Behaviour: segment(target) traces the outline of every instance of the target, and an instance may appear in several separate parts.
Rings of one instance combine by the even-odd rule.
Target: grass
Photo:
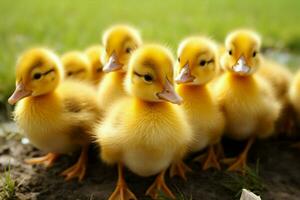
[[[240,199],[241,193],[242,193],[242,189],[246,189],[252,192],[257,195],[262,196],[265,189],[265,187],[262,180],[259,176],[259,161],[258,161],[255,169],[252,169],[248,167],[247,166],[245,175],[241,175],[236,173],[229,173],[229,172],[226,174],[227,178],[220,183],[229,191],[233,194],[233,199]]]
[[[3,200],[10,200],[14,199],[15,195],[15,189],[16,187],[15,182],[12,178],[10,168],[9,166],[8,169],[4,172],[2,176],[0,176],[1,180],[0,178],[0,199]]]
[[[148,41],[157,41],[170,46],[174,50],[181,39],[188,35],[200,33],[208,35],[222,42],[227,32],[238,27],[252,27],[264,35],[264,44],[270,46],[285,47],[300,51],[300,26],[297,26],[300,15],[299,9],[300,1],[296,0],[267,0],[263,1],[257,0],[247,1],[229,0],[225,1],[221,0],[204,0],[200,1],[194,0],[187,1],[183,0],[166,0],[162,1],[158,0],[147,1],[129,0],[94,1],[66,0],[62,1],[54,0],[46,0],[42,1],[36,0],[18,0],[14,1],[0,0],[0,101],[5,102],[14,85],[14,66],[18,54],[30,46],[44,45],[54,49],[60,53],[72,49],[82,49],[91,44],[100,43],[103,30],[115,22],[126,22],[134,25],[140,29],[144,38]]]

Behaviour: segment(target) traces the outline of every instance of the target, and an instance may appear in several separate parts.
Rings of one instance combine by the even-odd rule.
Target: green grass
[[[155,0],[149,1],[127,0],[95,1],[67,0],[62,1],[54,0],[18,0],[14,1],[6,0],[0,0],[0,100],[6,100],[14,85],[14,66],[18,54],[30,46],[43,45],[51,47],[61,53],[70,49],[82,49],[91,44],[100,42],[102,31],[113,23],[124,22],[134,25],[140,29],[144,38],[148,41],[156,41],[170,46],[174,50],[181,39],[188,35],[202,33],[222,41],[227,32],[238,27],[249,27],[258,30],[265,38],[264,43],[269,46],[289,47],[294,50],[300,50],[300,29],[298,25],[300,1],[296,0],[263,0],[242,1],[234,0],[201,0],[178,1],[170,0]]]
[[[257,161],[257,164],[255,169],[254,169],[247,167],[246,170],[245,175],[243,175],[235,173],[226,173],[226,179],[224,179],[221,183],[221,185],[227,189],[228,191],[232,193],[233,197],[233,199],[240,199],[241,194],[243,189],[246,189],[252,192],[257,195],[262,196],[265,189],[266,189],[264,185],[262,180],[259,175],[259,161]]]
[[[2,174],[4,175],[0,176],[0,199],[3,200],[10,200],[14,199],[15,195],[15,189],[16,187],[15,182],[12,178],[11,174],[10,167]]]

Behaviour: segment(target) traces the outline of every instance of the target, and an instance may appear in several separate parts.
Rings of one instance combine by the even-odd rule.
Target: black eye
[[[178,57],[178,61],[180,64],[180,57]]]
[[[229,55],[232,55],[232,50],[229,50],[228,54],[229,52]]]
[[[205,60],[201,60],[199,64],[201,66],[205,66],[206,65],[206,61]]]
[[[37,80],[41,78],[42,76],[42,74],[40,73],[35,73],[33,77],[36,81]]]
[[[252,56],[255,57],[257,53],[258,52],[254,51]]]
[[[126,48],[126,53],[131,53],[132,49],[130,48]]]
[[[67,76],[72,76],[73,74],[73,72],[69,72],[68,71]]]
[[[102,68],[98,68],[97,67],[96,72],[101,72],[102,70]]]
[[[152,76],[150,75],[145,75],[144,78],[145,81],[148,82],[152,82],[153,80]]]

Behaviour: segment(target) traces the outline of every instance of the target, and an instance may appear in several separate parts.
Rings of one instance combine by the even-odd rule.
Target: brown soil
[[[215,199],[228,200],[233,199],[243,185],[249,189],[259,191],[262,198],[267,200],[276,199],[295,200],[300,198],[300,160],[299,158],[300,150],[291,148],[292,141],[280,139],[276,139],[268,141],[257,141],[251,150],[249,160],[250,166],[253,170],[257,165],[259,169],[259,174],[257,178],[262,180],[257,183],[254,182],[238,183],[248,178],[222,171],[218,172],[213,170],[205,171],[201,171],[200,165],[189,160],[187,162],[195,172],[188,175],[188,182],[185,182],[178,178],[167,179],[167,183],[180,198],[177,199],[204,199],[208,200]],[[30,145],[22,144],[19,140],[13,139],[7,140],[0,137],[0,174],[9,166],[10,166],[12,176],[16,183],[16,188],[15,199],[65,200],[74,200],[107,199],[114,189],[117,177],[117,172],[115,167],[109,167],[99,161],[96,148],[91,147],[87,175],[84,181],[79,184],[76,180],[65,182],[63,177],[59,176],[60,172],[74,163],[77,155],[61,157],[52,168],[46,169],[42,166],[33,166],[25,164],[23,160],[30,157],[42,155],[40,151],[35,149]],[[126,179],[129,186],[139,199],[150,199],[144,196],[144,193],[155,177],[146,178],[142,178],[126,171]],[[242,145],[231,141],[225,141],[225,151],[230,154],[239,150]]]

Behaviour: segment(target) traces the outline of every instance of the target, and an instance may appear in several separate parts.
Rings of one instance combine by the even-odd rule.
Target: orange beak
[[[123,66],[120,62],[119,64],[118,58],[115,52],[113,52],[109,59],[108,63],[105,64],[103,68],[103,71],[107,73],[114,71],[116,71],[122,68]]]
[[[176,77],[175,82],[178,84],[193,82],[195,78],[195,77],[191,75],[191,73],[188,63],[181,69],[181,70],[179,75]]]
[[[32,91],[26,90],[23,84],[23,82],[22,84],[21,82],[16,85],[16,89],[15,90],[8,100],[8,103],[12,105],[16,104],[18,101],[26,97],[31,95],[32,93]]]
[[[162,92],[157,93],[158,98],[162,100],[170,102],[176,104],[180,104],[182,103],[182,99],[175,91],[174,86],[170,83],[168,79],[167,79]]]

